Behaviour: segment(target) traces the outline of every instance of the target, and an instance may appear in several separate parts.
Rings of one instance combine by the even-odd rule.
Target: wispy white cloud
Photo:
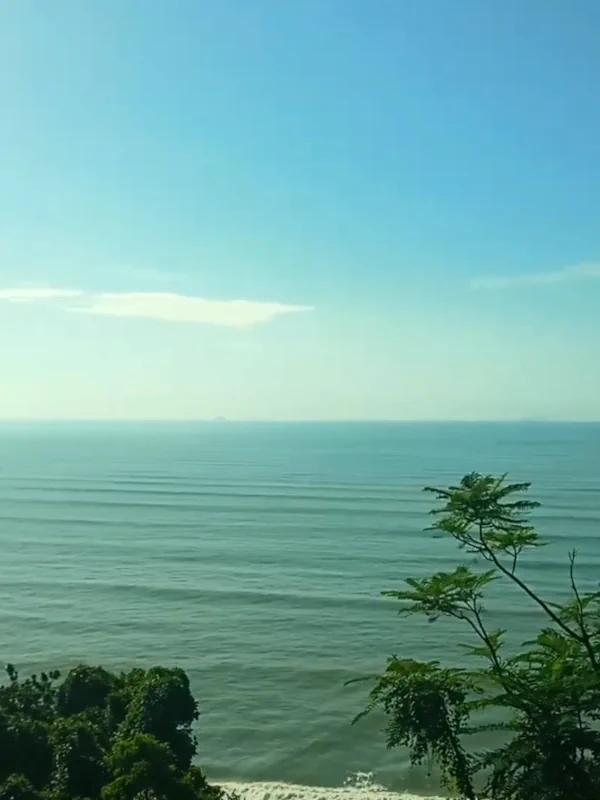
[[[472,280],[471,287],[475,289],[507,289],[525,286],[548,285],[562,284],[589,279],[600,279],[600,263],[585,263],[566,267],[560,270],[501,277],[481,277]]]
[[[130,317],[137,317],[175,322],[182,322],[219,325],[233,327],[246,327],[268,321],[275,317],[286,314],[309,311],[311,307],[289,305],[278,303],[242,300],[219,301],[172,293],[158,292],[141,292],[137,293],[115,293],[94,295],[77,309],[84,313],[107,316]]]
[[[11,302],[31,302],[73,298],[82,296],[82,292],[78,290],[44,287],[20,287],[22,288],[0,289],[0,300]]]
[[[265,322],[282,315],[311,311],[311,307],[269,302],[242,300],[214,300],[174,293],[158,292],[92,293],[77,290],[42,288],[14,288],[0,290],[0,301],[17,302],[38,302],[58,301],[65,311],[98,316],[141,318],[182,323],[206,324],[242,328]]]

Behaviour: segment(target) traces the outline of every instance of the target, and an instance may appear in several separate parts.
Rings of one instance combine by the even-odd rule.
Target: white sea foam
[[[226,782],[219,784],[227,791],[237,794],[241,800],[444,800],[443,798],[430,796],[426,798],[419,795],[403,792],[393,792],[374,782],[372,773],[356,773],[347,780],[342,787],[318,787],[272,782],[251,783],[235,782]]]

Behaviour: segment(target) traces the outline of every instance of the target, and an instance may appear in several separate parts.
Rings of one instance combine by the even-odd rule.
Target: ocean
[[[467,472],[508,472],[513,479],[533,481],[531,496],[543,503],[534,520],[551,545],[524,558],[523,574],[544,596],[560,598],[567,586],[569,548],[579,551],[578,575],[582,588],[595,588],[600,574],[600,425],[528,423],[467,424],[451,423],[226,423],[71,423],[5,424],[0,426],[0,657],[26,673],[88,662],[115,669],[162,664],[186,668],[202,711],[198,726],[199,762],[211,779],[237,785],[247,799],[364,797],[371,785],[418,795],[442,794],[433,774],[409,766],[404,752],[386,750],[381,717],[350,724],[365,704],[369,685],[344,686],[347,680],[381,671],[389,654],[465,663],[459,642],[470,642],[468,631],[451,624],[398,617],[396,604],[379,592],[400,587],[404,578],[451,567],[463,556],[451,542],[425,531],[433,498],[420,492],[424,485],[448,485]],[[540,613],[508,586],[496,584],[489,603],[490,620],[516,630],[514,643],[534,635]]]

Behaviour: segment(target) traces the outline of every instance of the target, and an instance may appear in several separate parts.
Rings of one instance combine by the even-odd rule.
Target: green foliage
[[[424,663],[411,660],[401,660],[395,657],[389,660],[386,671],[379,679],[371,694],[369,706],[361,716],[381,706],[390,719],[386,732],[388,747],[405,746],[410,748],[412,764],[418,764],[431,755],[438,761],[446,775],[451,775],[460,791],[468,797],[473,797],[469,781],[471,769],[470,758],[463,748],[460,738],[465,732],[465,725],[469,718],[468,697],[476,688],[466,672],[455,669],[442,669],[437,662]]]
[[[30,782],[22,774],[11,774],[0,786],[0,800],[42,800],[42,795],[34,789]]]
[[[405,590],[383,593],[401,602],[401,614],[423,614],[431,623],[445,616],[462,621],[475,637],[475,644],[464,645],[468,653],[487,662],[468,671],[442,666],[438,663],[393,658],[375,682],[365,714],[378,707],[389,717],[386,731],[388,747],[408,746],[414,764],[433,758],[440,768],[443,780],[461,797],[495,800],[599,800],[600,788],[600,593],[580,593],[574,575],[576,552],[569,554],[570,599],[561,604],[543,600],[517,573],[522,553],[544,545],[528,518],[538,504],[522,497],[529,488],[528,483],[508,483],[505,476],[482,476],[474,472],[447,489],[426,488],[444,505],[433,510],[434,529],[454,538],[460,546],[490,566],[486,571],[460,564],[453,572],[440,572],[422,579],[407,578]],[[533,642],[525,642],[517,654],[505,652],[503,630],[487,630],[483,597],[490,583],[500,578],[511,582],[545,613],[548,622]],[[467,750],[468,736],[492,730],[501,732],[501,744],[485,751]],[[482,712],[493,710],[500,721],[485,725],[476,723]]]
[[[198,716],[197,704],[191,693],[187,675],[180,669],[155,668],[148,670],[137,669],[116,676],[101,668],[81,665],[70,671],[61,684],[58,673],[43,674],[21,680],[12,665],[7,668],[8,684],[0,687],[0,800],[220,800],[225,796],[218,787],[209,786],[200,769],[192,764],[197,749],[191,725]]]
[[[137,670],[131,684],[123,687],[125,695],[129,694],[129,700],[123,721],[120,726],[120,733],[124,736],[133,736],[139,733],[147,733],[168,746],[180,769],[188,767],[196,750],[196,745],[191,728],[193,721],[198,718],[197,704],[190,692],[189,681],[184,671],[179,669],[167,669],[158,667],[147,671],[141,676]]]
[[[70,671],[58,691],[57,710],[61,716],[69,716],[89,711],[93,709],[101,710],[105,708],[107,699],[113,690],[116,678],[101,667],[92,667],[85,665],[80,665]]]
[[[55,797],[67,799],[78,797],[92,798],[98,797],[108,775],[104,762],[105,754],[110,743],[106,733],[92,720],[83,714],[66,718],[58,717],[51,728],[51,739],[54,755],[54,764],[52,780]]]
[[[139,797],[155,798],[159,800],[182,797],[184,789],[182,783],[182,775],[177,771],[173,755],[167,746],[148,733],[138,733],[128,738],[119,739],[113,747],[108,759],[108,765],[115,779],[104,788],[102,796],[105,800],[134,800]]]

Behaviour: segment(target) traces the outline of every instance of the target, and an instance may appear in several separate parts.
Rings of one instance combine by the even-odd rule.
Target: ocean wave
[[[233,793],[243,800],[425,800],[448,800],[438,796],[425,796],[407,792],[397,792],[391,791],[375,782],[372,773],[357,773],[352,776],[340,787],[323,787],[300,785],[278,782],[258,782],[254,783],[234,782],[224,782],[220,784],[227,793]]]
[[[226,792],[234,793],[242,800],[375,800],[419,800],[448,800],[437,796],[430,796],[426,797],[411,793],[390,791],[382,787],[374,785],[369,787],[320,787],[306,786],[282,783],[221,783]]]

